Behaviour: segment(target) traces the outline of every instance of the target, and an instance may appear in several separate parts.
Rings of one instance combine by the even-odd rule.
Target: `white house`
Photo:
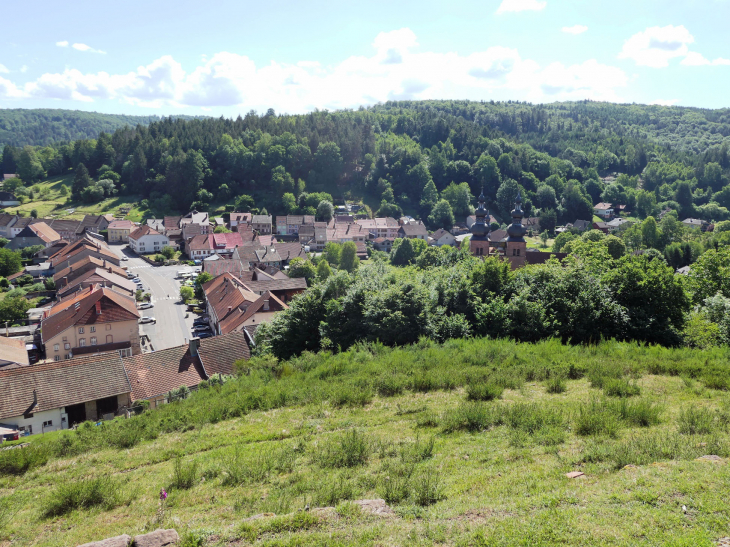
[[[443,246],[445,245],[454,246],[456,240],[454,236],[448,231],[442,228],[433,233],[430,238],[431,239],[430,243],[435,246]]]
[[[600,202],[594,206],[594,214],[600,217],[605,219],[609,219],[613,218],[614,214],[614,207],[609,203]]]
[[[17,197],[13,194],[9,192],[0,192],[0,206],[13,206],[20,205],[20,202]]]
[[[128,246],[134,251],[139,254],[159,253],[164,247],[170,246],[169,238],[153,229],[149,225],[145,225],[130,233]]]

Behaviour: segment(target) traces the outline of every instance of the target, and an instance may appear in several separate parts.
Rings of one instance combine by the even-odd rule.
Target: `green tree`
[[[316,217],[321,221],[325,222],[329,222],[333,218],[334,214],[334,208],[332,203],[328,201],[320,201],[317,207]]]
[[[438,201],[438,192],[435,184],[433,180],[429,180],[423,188],[421,196],[420,205],[421,208],[424,213],[424,215],[429,213]]]
[[[643,221],[641,225],[641,230],[643,243],[646,247],[653,248],[657,248],[660,240],[660,233],[657,226],[656,220],[650,216]]]
[[[692,296],[692,300],[696,304],[702,303],[706,299],[719,294],[730,299],[730,246],[724,246],[716,250],[711,249],[702,254],[697,261],[693,264],[687,277],[688,287]],[[1,269],[0,275],[3,275]]]
[[[81,199],[83,191],[92,184],[92,181],[87,168],[82,162],[76,167],[72,188],[72,193],[75,199]]]
[[[31,184],[45,177],[45,172],[41,163],[34,149],[30,146],[26,146],[21,153],[17,167],[17,174],[26,184]]]
[[[319,280],[325,280],[332,275],[332,271],[329,264],[327,260],[320,260],[316,270],[316,275]]]
[[[674,199],[680,206],[680,214],[683,218],[686,217],[693,216],[694,211],[692,190],[689,181],[681,181],[677,183]]]
[[[235,199],[235,212],[250,212],[255,205],[254,199],[248,195],[242,194]]]
[[[284,211],[285,211],[287,215],[295,213],[297,208],[297,202],[295,197],[293,193],[284,193],[282,197],[282,207]]]
[[[505,219],[510,218],[510,213],[514,207],[516,198],[521,189],[518,183],[514,179],[509,178],[504,179],[497,192],[496,200],[499,211]]]
[[[555,229],[557,225],[557,215],[555,209],[542,209],[539,215],[540,229],[544,231],[543,233],[554,233]]]
[[[22,267],[21,253],[10,250],[6,248],[0,248],[0,276],[7,277],[20,271]]]
[[[231,230],[227,228],[223,225],[219,225],[221,226],[216,226],[214,230],[214,233],[231,233]]]
[[[31,304],[25,297],[11,297],[9,292],[8,295],[4,300],[0,301],[0,321],[4,322],[6,321],[13,322],[27,319],[27,311],[31,308]]]
[[[317,271],[311,261],[298,257],[291,260],[289,264],[288,275],[291,278],[305,278],[308,284],[317,276]]]
[[[339,266],[341,258],[342,248],[341,244],[334,242],[329,242],[325,244],[323,255],[323,258],[331,265],[337,267]]]
[[[455,221],[454,215],[451,206],[447,200],[443,199],[436,203],[436,204],[428,217],[429,226],[434,229],[443,228],[449,230],[453,228]]]
[[[495,199],[497,191],[500,185],[500,172],[495,159],[489,154],[485,152],[478,159],[474,167],[475,174],[480,186],[484,188],[485,195],[491,199]]]
[[[402,216],[403,212],[400,206],[396,204],[392,203],[388,203],[384,200],[382,200],[379,208],[375,215],[378,217],[389,217],[398,218]]]
[[[359,265],[359,259],[357,256],[357,247],[355,243],[351,241],[343,243],[340,260],[340,268],[350,273],[357,269]]]
[[[209,272],[201,272],[195,280],[194,284],[195,288],[195,295],[198,300],[202,300],[204,297],[204,293],[203,286],[214,278]]]
[[[165,258],[169,260],[173,258],[175,255],[175,251],[173,247],[169,246],[166,246],[162,248],[161,253]]]
[[[186,303],[194,298],[195,292],[193,288],[188,286],[181,286],[179,291],[181,300]]]
[[[718,192],[723,188],[725,181],[722,173],[722,169],[721,165],[715,162],[711,162],[705,165],[704,171],[702,179],[704,185],[711,188],[713,192]]]
[[[602,240],[602,244],[604,244],[608,249],[609,253],[613,259],[618,259],[626,254],[626,247],[624,243],[621,239],[617,237],[612,235],[608,235]]]
[[[463,182],[458,185],[452,182],[449,186],[442,191],[441,198],[447,200],[451,206],[454,216],[460,219],[465,218],[473,213],[471,203],[474,197],[471,193],[469,183]]]

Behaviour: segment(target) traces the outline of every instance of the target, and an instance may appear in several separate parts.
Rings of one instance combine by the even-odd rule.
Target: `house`
[[[197,210],[193,210],[186,215],[180,218],[179,223],[179,228],[185,232],[184,228],[188,226],[192,238],[192,235],[212,233],[210,226],[210,219],[207,212],[198,212]]]
[[[268,291],[261,295],[254,293],[240,280],[228,273],[206,283],[203,287],[206,299],[206,307],[213,330],[218,334],[225,334],[236,331],[240,332],[245,325],[257,325],[271,320],[276,313],[289,308],[282,301]]]
[[[389,238],[380,237],[373,240],[373,248],[378,251],[387,252],[389,253],[392,249],[393,244],[395,239]]]
[[[248,262],[255,265],[271,266],[277,268],[283,267],[283,259],[277,251],[277,246],[268,246],[259,245],[255,246],[248,246],[240,247],[234,251],[233,258]]]
[[[146,225],[152,229],[158,232],[158,233],[165,234],[165,228],[164,219],[158,219],[152,218],[146,220]]]
[[[14,238],[7,244],[7,249],[15,250],[37,245],[41,245],[46,248],[61,240],[61,236],[46,224],[42,223],[30,224],[25,228]]]
[[[601,202],[595,205],[593,209],[595,214],[600,217],[605,219],[609,219],[613,218],[614,214],[614,209],[610,203]]]
[[[59,250],[50,256],[49,260],[56,271],[63,269],[90,256],[110,263],[116,266],[120,266],[120,260],[118,256],[109,249],[105,242],[92,238],[88,233],[83,238],[78,240],[72,244],[61,246]]]
[[[252,215],[251,225],[252,229],[260,234],[267,235],[272,233],[272,215]]]
[[[453,235],[448,231],[442,228],[434,232],[431,236],[432,245],[437,246],[442,246],[446,245],[450,246],[454,246],[456,241]]]
[[[36,219],[29,217],[16,217],[16,220],[11,227],[10,232],[11,236],[10,239],[15,237],[24,229]]]
[[[316,218],[312,215],[287,215],[285,216],[276,216],[276,234],[281,235],[298,235],[302,226],[313,226]]]
[[[54,281],[57,287],[64,286],[71,283],[76,279],[90,270],[97,268],[101,268],[106,270],[121,277],[127,277],[126,271],[108,261],[91,256],[87,256],[82,259],[62,269],[55,268],[53,276]]]
[[[30,223],[32,224],[44,222],[60,235],[61,238],[70,242],[75,242],[83,235],[84,231],[80,229],[82,222],[78,220],[48,219],[35,219]]]
[[[62,239],[40,250],[34,254],[34,262],[42,262],[47,260],[51,257],[57,254],[69,245],[68,241]]]
[[[211,235],[197,235],[185,242],[185,252],[191,260],[201,260],[213,254],[212,239]]]
[[[252,213],[245,212],[247,213],[237,212],[230,213],[229,222],[231,230],[238,231],[238,226],[241,225],[246,226],[250,226],[252,217]]]
[[[131,220],[115,220],[108,224],[108,241],[112,243],[127,243],[129,239],[129,234],[137,227]]]
[[[290,278],[286,275],[285,278],[272,278],[266,279],[259,272],[258,280],[242,280],[243,286],[251,292],[261,296],[268,292],[284,303],[288,302],[295,296],[307,290],[306,278]]]
[[[356,220],[355,222],[366,230],[375,238],[385,238],[394,239],[398,237],[398,233],[400,226],[394,217],[385,217],[384,218],[364,219]]]
[[[250,349],[246,334],[242,332],[234,332],[206,339],[191,338],[188,344],[149,353],[140,354],[122,359],[124,367],[132,387],[131,397],[132,401],[148,400],[151,408],[155,408],[167,402],[168,393],[183,386],[193,390],[197,389],[200,383],[215,374],[233,375],[235,361],[250,359]]]
[[[535,233],[540,233],[540,222],[539,217],[528,217],[523,220],[523,224],[529,232],[530,229]]]
[[[627,228],[633,223],[627,219],[618,217],[604,224],[610,229],[608,230],[613,231],[622,230]]]
[[[209,239],[211,243],[213,252],[220,254],[230,255],[238,247],[243,246],[243,240],[240,232],[232,232],[230,233],[225,233],[211,234]]]
[[[300,227],[299,236],[299,244],[309,246],[312,251],[322,251],[327,242],[327,223],[321,222],[316,222],[311,226],[304,226]]]
[[[160,252],[165,247],[169,246],[169,238],[146,225],[131,232],[128,238],[130,249],[139,254],[147,254]]]
[[[583,220],[576,220],[573,224],[573,229],[574,229],[581,232],[592,229],[592,223],[591,221]]]
[[[140,353],[139,327],[138,322],[140,316],[134,299],[107,288],[95,285],[55,304],[43,319],[40,326],[41,342],[44,347],[46,358],[55,360],[70,359],[73,355],[110,351],[119,351],[120,355],[130,355]]]
[[[402,224],[398,232],[398,238],[418,239],[427,240],[428,236],[428,232],[425,226],[422,222],[413,221],[406,224]]]
[[[593,222],[592,224],[592,228],[598,230],[602,231],[603,233],[608,234],[610,228],[607,223],[603,222]]]
[[[84,233],[88,232],[97,234],[101,231],[107,229],[110,222],[107,217],[109,215],[85,215],[79,224],[76,231],[77,237],[81,237]]]
[[[327,242],[344,243],[350,241],[357,243],[364,243],[369,237],[369,232],[361,224],[335,224],[333,228],[327,228]]]
[[[112,417],[130,404],[131,386],[118,352],[89,355],[63,361],[42,363],[31,366],[0,371],[0,384],[3,388],[0,392],[0,422],[10,425],[27,434],[35,434],[64,429],[85,421]]]
[[[691,218],[687,218],[682,221],[683,225],[690,228],[698,228],[702,230],[702,231],[706,231],[709,225],[709,222],[699,219]]]
[[[0,237],[7,239],[12,239],[14,235],[11,230],[11,228],[15,223],[19,217],[16,215],[12,215],[5,213],[0,213]]]
[[[62,299],[69,295],[93,286],[99,286],[108,288],[128,297],[133,298],[136,292],[136,284],[127,278],[108,271],[108,269],[97,267],[89,270],[74,279],[70,282],[66,279],[61,278],[61,285],[57,285],[57,298]]]
[[[0,207],[15,206],[20,205],[20,200],[13,194],[9,192],[0,191]]]
[[[4,336],[0,336],[0,371],[27,366],[29,365],[29,358],[24,339],[18,338],[9,338]]]
[[[249,263],[238,259],[229,259],[223,258],[218,255],[213,255],[203,260],[202,265],[202,271],[211,274],[214,278],[226,273],[230,273],[239,278],[243,272],[249,272]]]
[[[163,219],[164,229],[164,233],[170,237],[177,231],[178,236],[181,232],[180,227],[180,222],[183,216],[165,216]]]

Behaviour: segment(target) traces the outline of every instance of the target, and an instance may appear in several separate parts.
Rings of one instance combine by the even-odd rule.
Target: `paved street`
[[[149,338],[155,351],[184,344],[188,341],[195,316],[191,313],[185,318],[186,306],[179,300],[180,280],[175,279],[177,271],[191,268],[183,265],[154,267],[149,264],[130,251],[126,245],[110,245],[111,249],[120,257],[126,255],[130,260],[120,262],[141,279],[145,292],[151,292],[153,308],[139,311],[142,316],[150,316],[156,318],[156,324],[141,324],[141,329]],[[201,269],[196,266],[195,270]]]

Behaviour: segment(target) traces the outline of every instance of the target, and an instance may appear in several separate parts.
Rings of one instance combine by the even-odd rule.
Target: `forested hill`
[[[160,120],[160,116],[141,116],[121,115],[58,109],[0,109],[0,148],[8,144],[17,146],[32,145],[42,146],[58,142],[95,138],[102,132],[110,133],[123,126],[147,125]],[[189,120],[192,116],[175,116]]]
[[[655,105],[621,104],[587,101],[531,105],[518,102],[486,102],[429,100],[390,102],[373,107],[374,111],[395,114],[399,112],[438,112],[460,117],[480,125],[496,129],[530,144],[535,148],[556,156],[569,147],[589,151],[599,142],[610,149],[624,139],[647,142],[665,148],[683,152],[700,153],[715,145],[730,141],[730,108],[712,110],[689,107],[672,107]]]

